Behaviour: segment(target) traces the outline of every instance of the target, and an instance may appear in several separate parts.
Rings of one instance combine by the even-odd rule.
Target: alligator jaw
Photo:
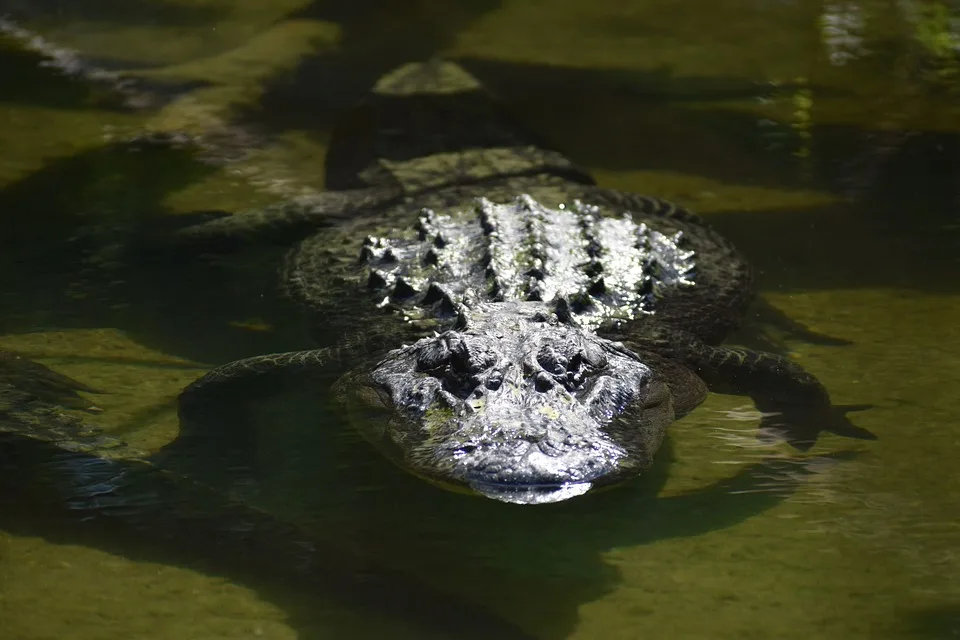
[[[472,490],[488,498],[503,502],[517,504],[546,504],[563,501],[587,493],[593,486],[593,482],[580,482],[550,485],[520,485],[498,484],[475,481],[467,484]]]

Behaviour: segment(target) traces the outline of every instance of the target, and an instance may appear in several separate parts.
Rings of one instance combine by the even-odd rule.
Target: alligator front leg
[[[690,335],[672,331],[662,333],[648,328],[644,336],[629,345],[641,351],[648,351],[682,363],[704,381],[712,392],[750,396],[758,410],[764,414],[760,428],[780,433],[793,447],[805,450],[813,445],[820,431],[827,431],[843,436],[864,439],[876,439],[875,434],[848,421],[847,413],[867,409],[872,405],[833,405],[826,389],[814,376],[797,364],[779,355],[739,348],[710,346]]]
[[[848,421],[847,412],[866,409],[871,405],[833,405],[826,389],[814,376],[795,363],[779,355],[736,348],[715,347],[701,344],[689,349],[685,355],[686,362],[707,384],[712,391],[750,396],[758,410],[764,414],[760,427],[780,432],[795,447],[806,450],[815,443],[818,433],[823,430],[847,437],[875,440],[875,434]]]
[[[243,389],[260,388],[271,381],[290,376],[313,375],[328,375],[346,362],[354,361],[359,357],[384,350],[401,338],[395,333],[391,334],[374,327],[367,327],[366,330],[344,335],[336,345],[317,349],[259,355],[230,362],[216,367],[187,386],[180,394],[178,401],[181,418],[203,407],[212,395],[238,393]]]
[[[282,375],[322,370],[339,359],[340,352],[339,348],[326,348],[314,350],[268,354],[255,356],[227,363],[210,371],[190,384],[180,393],[178,401],[181,418],[184,414],[200,409],[211,395],[235,390],[252,382],[260,382]]]

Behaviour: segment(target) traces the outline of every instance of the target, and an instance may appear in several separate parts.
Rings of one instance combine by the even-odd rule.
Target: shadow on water
[[[679,172],[733,182],[743,181],[746,166],[750,167],[748,183],[797,187],[796,167],[789,148],[767,154],[766,162],[756,162],[757,151],[768,145],[767,132],[757,124],[757,116],[718,109],[703,108],[711,102],[733,99],[755,99],[765,96],[771,88],[744,78],[689,78],[673,76],[669,71],[628,71],[613,69],[585,69],[461,58],[455,60],[496,92],[533,131],[544,136],[558,132],[563,145],[577,150],[574,160],[583,166],[613,170],[650,169]],[[424,45],[423,50],[392,51],[381,57],[362,51],[356,61],[325,53],[303,58],[294,74],[265,84],[263,95],[255,107],[238,114],[240,120],[251,120],[275,133],[291,130],[311,132],[324,142],[344,111],[362,98],[379,77],[396,66],[399,61],[429,59],[432,47]],[[563,94],[563,101],[552,98]]]
[[[217,168],[198,160],[192,151],[167,145],[121,142],[52,161],[38,171],[0,189],[0,211],[5,212],[0,239],[4,311],[0,328],[5,334],[44,329],[117,327],[130,332],[145,346],[198,361],[217,362],[285,346],[283,333],[248,331],[234,323],[287,309],[277,298],[276,273],[284,249],[267,247],[235,256],[236,271],[223,261],[147,250],[139,253],[129,247],[145,246],[167,228],[188,223],[203,213],[172,216],[162,202],[169,194],[209,175]]]
[[[457,61],[510,104],[519,105],[525,120],[545,134],[562,131],[562,141],[579,151],[575,159],[585,166],[610,170],[643,170],[672,171],[729,182],[785,187],[800,186],[792,144],[771,145],[769,130],[758,125],[759,117],[748,110],[734,111],[725,106],[731,103],[747,105],[800,89],[816,92],[819,98],[835,97],[839,92],[832,88],[786,83],[775,85],[748,77],[704,77],[679,75],[666,67],[650,70],[607,68],[582,69],[552,65],[463,58]]]
[[[229,487],[247,486],[254,501],[318,531],[336,530],[386,566],[397,567],[475,602],[481,602],[543,638],[566,638],[576,625],[578,607],[614,590],[621,581],[619,570],[603,556],[619,547],[634,547],[674,538],[700,535],[734,526],[781,503],[812,476],[809,460],[769,459],[742,465],[734,476],[683,495],[658,498],[672,464],[670,441],[660,451],[656,464],[645,476],[623,487],[558,504],[523,508],[437,489],[393,467],[336,416],[332,408],[316,396],[316,381],[289,381],[265,394],[236,390],[212,403],[196,421],[182,424],[182,436],[160,454],[164,465],[207,469],[204,482],[218,483],[209,470],[232,469]]]
[[[778,505],[812,475],[805,460],[772,459],[741,466],[737,475],[688,494],[658,498],[672,460],[668,443],[648,475],[622,488],[556,505],[526,508],[441,491],[394,468],[333,415],[316,394],[316,380],[298,380],[279,386],[270,393],[233,395],[215,399],[196,422],[183,424],[181,437],[155,457],[157,467],[133,460],[108,460],[9,434],[0,439],[0,469],[4,508],[0,527],[17,534],[39,536],[56,543],[81,544],[136,560],[174,565],[238,581],[286,611],[300,638],[320,637],[331,625],[328,615],[310,606],[310,594],[340,602],[345,608],[396,618],[448,637],[527,637],[521,627],[541,638],[564,638],[576,627],[578,607],[611,592],[620,582],[619,571],[603,557],[612,550],[725,529]]]
[[[764,186],[776,189],[820,189],[872,208],[868,222],[881,218],[903,223],[903,207],[937,218],[958,208],[955,197],[960,168],[957,134],[873,129],[868,126],[809,124],[809,155],[799,160],[801,140],[787,122],[775,123],[749,109],[733,110],[729,103],[755,104],[802,90],[819,100],[849,97],[837,89],[809,84],[772,84],[739,77],[684,77],[665,70],[579,69],[559,66],[465,58],[456,60],[494,91],[531,130],[574,151],[573,159],[582,166],[614,171],[643,170],[674,173],[716,180],[726,184]],[[443,43],[427,40],[422,50],[393,50],[381,59],[360,47],[351,61],[326,53],[305,57],[292,75],[268,82],[256,107],[237,114],[238,120],[251,120],[275,133],[289,130],[310,131],[325,143],[343,111],[361,99],[379,76],[403,60],[423,59]]]
[[[374,564],[360,553],[343,545],[330,547],[293,525],[284,524],[264,513],[240,505],[143,464],[111,461],[78,453],[69,453],[47,443],[10,436],[0,436],[0,500],[4,504],[0,525],[5,531],[19,535],[40,536],[52,543],[88,546],[141,562],[163,563],[229,579],[255,589],[260,596],[282,608],[301,639],[328,637],[333,629],[349,637],[367,637],[369,628],[317,606],[332,600],[349,609],[363,610],[416,627],[420,633],[403,637],[529,638],[515,626],[466,601],[418,582],[414,577]]]
[[[925,219],[916,208],[865,209],[853,215],[842,205],[811,208],[758,212],[736,212],[712,214],[709,221],[732,239],[751,262],[756,272],[759,288],[780,293],[842,289],[870,289],[894,287],[925,292],[958,292],[956,253],[960,237],[937,232],[932,211]],[[894,222],[898,216],[906,223],[901,227]],[[869,243],[862,239],[868,233],[872,236]]]

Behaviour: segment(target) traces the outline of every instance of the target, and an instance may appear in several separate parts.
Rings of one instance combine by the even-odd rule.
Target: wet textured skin
[[[596,187],[587,173],[516,126],[469,74],[450,62],[407,65],[384,77],[334,136],[328,160],[328,193],[316,199],[226,217],[182,230],[175,241],[188,245],[250,238],[295,220],[329,228],[310,234],[293,249],[282,272],[285,288],[313,321],[317,334],[347,336],[340,344],[315,351],[259,356],[218,367],[181,394],[181,415],[187,420],[210,392],[239,381],[290,371],[351,368],[333,387],[334,396],[364,435],[404,468],[439,485],[470,490],[498,500],[528,504],[560,501],[637,475],[649,467],[670,423],[695,408],[709,390],[749,395],[766,415],[763,427],[781,432],[797,447],[808,447],[822,429],[857,437],[872,437],[846,420],[847,407],[833,407],[823,385],[797,365],[779,356],[717,346],[739,322],[752,297],[750,268],[733,246],[692,213],[662,200]],[[632,276],[620,255],[639,250]],[[452,244],[460,258],[444,261],[437,256]],[[618,234],[612,221],[626,216],[629,223]],[[583,261],[564,259],[581,251]]]

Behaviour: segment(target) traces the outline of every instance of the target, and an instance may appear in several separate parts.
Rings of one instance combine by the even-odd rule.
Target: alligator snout
[[[484,496],[505,502],[524,504],[540,504],[563,500],[586,492],[591,489],[596,481],[614,473],[625,452],[610,443],[597,447],[573,447],[560,445],[546,437],[527,435],[512,440],[466,445],[460,448],[455,468],[467,486]]]

